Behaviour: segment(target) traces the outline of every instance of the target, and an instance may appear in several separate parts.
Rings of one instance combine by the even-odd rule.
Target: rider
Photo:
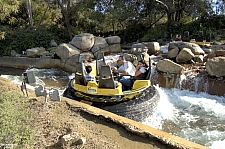
[[[124,74],[125,75],[134,76],[135,74],[135,68],[133,64],[129,61],[126,61],[125,57],[123,56],[119,56],[118,62],[122,65],[117,69],[116,67],[112,67],[112,69],[115,73],[116,72],[123,74],[123,75],[121,75],[119,79],[121,79]]]
[[[86,82],[93,81],[95,81],[95,77],[91,74],[92,71],[92,67],[89,65],[85,66],[85,67],[87,74],[86,73],[85,78]]]
[[[137,80],[142,80],[146,79],[148,70],[148,66],[144,60],[140,60],[138,63],[138,65],[137,65],[135,74],[133,78],[127,77],[122,77],[120,80],[121,85],[122,83],[123,91],[126,90],[130,89],[132,86],[134,81]]]

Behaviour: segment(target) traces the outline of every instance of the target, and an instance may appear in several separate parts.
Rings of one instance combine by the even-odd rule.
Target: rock
[[[77,141],[72,144],[76,145],[84,145],[86,142],[86,138],[83,137],[77,140]]]
[[[215,50],[225,50],[225,45],[212,45],[210,48],[214,51]]]
[[[210,53],[205,57],[210,59],[216,57],[216,54],[213,52]]]
[[[181,72],[184,68],[184,67],[168,59],[163,59],[165,60],[159,60],[158,64],[157,62],[156,69],[159,71],[169,73],[180,74]]]
[[[74,55],[82,53],[81,52],[81,51],[72,45],[70,44],[63,43],[59,45],[56,49],[56,51],[55,51],[58,56],[64,61],[65,61],[70,57]]]
[[[221,77],[225,76],[225,68],[224,70],[225,62],[225,57],[215,57],[211,59],[209,59],[207,60],[206,65],[206,70],[209,74],[211,76]]]
[[[106,42],[110,45],[115,44],[120,44],[121,40],[122,39],[118,36],[109,36],[111,37],[107,37],[105,38]]]
[[[58,46],[56,42],[54,41],[56,40],[51,40],[50,42],[50,46],[53,47],[57,47]]]
[[[94,56],[97,57],[97,54],[100,52],[104,52],[104,55],[106,55],[110,53],[110,51],[109,47],[105,47],[105,48],[100,49],[94,53]]]
[[[225,50],[215,50],[214,52],[218,58],[219,55],[220,56],[225,56]]]
[[[204,56],[202,55],[195,55],[194,60],[196,62],[203,63],[204,61]]]
[[[196,55],[204,54],[202,55],[206,54],[205,53],[201,48],[200,46],[194,43],[186,42],[172,42],[169,44],[168,51],[169,51],[175,48],[176,47],[178,47],[180,49],[187,48],[191,49],[192,53]]]
[[[110,53],[120,53],[122,50],[120,44],[113,44],[109,46]]]
[[[79,60],[79,55],[74,55],[70,57],[66,60],[66,63],[67,65],[76,66],[76,62],[80,61]]]
[[[176,62],[181,63],[185,63],[192,59],[194,56],[194,55],[191,50],[187,48],[183,48],[179,53],[177,57],[176,58]]]
[[[88,51],[89,52],[84,52],[80,54],[81,58],[86,61],[93,59],[94,59],[94,56],[92,52]]]
[[[59,144],[61,144],[61,146],[65,146],[69,147],[73,145],[73,144],[79,140],[78,138],[78,136],[79,138],[78,133],[74,132],[73,133],[62,136],[60,140],[59,139]],[[82,141],[84,141],[83,139]]]
[[[202,49],[206,54],[210,54],[208,53],[212,52],[212,49],[206,48],[202,48]]]
[[[131,53],[136,55],[139,54],[143,53],[148,51],[148,48],[142,43],[136,43],[138,44],[133,44],[131,50],[130,51]]]
[[[179,49],[188,48],[188,45],[184,42],[170,42],[168,47],[168,51],[169,51],[176,48],[177,46]]]
[[[37,48],[28,49],[26,50],[26,54],[28,57],[32,57],[32,58],[36,57],[40,57],[41,56],[44,51],[45,53],[45,48],[41,47],[35,47]]]
[[[204,55],[205,53],[199,45],[194,43],[188,43],[187,41],[188,48],[191,49],[192,53],[195,55],[200,55],[200,54]]]
[[[83,51],[88,51],[93,47],[95,39],[94,40],[94,35],[89,33],[83,33],[85,34],[80,34],[75,36],[70,43],[71,44],[77,48]]]
[[[175,58],[177,56],[179,52],[179,48],[178,47],[174,47],[172,50],[168,51],[167,56],[167,58]]]
[[[14,50],[11,51],[11,56],[14,57],[20,57],[22,55],[19,54]]]
[[[91,49],[92,52],[94,53],[100,50],[101,49],[102,49],[109,46],[105,39],[101,37],[95,37],[95,40],[94,45]]]
[[[154,55],[158,53],[160,50],[160,46],[158,42],[143,42],[143,44],[147,47],[148,51],[147,53],[150,55]]]

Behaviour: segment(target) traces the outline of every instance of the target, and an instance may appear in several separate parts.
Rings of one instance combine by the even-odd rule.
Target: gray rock
[[[158,64],[157,62],[156,69],[159,71],[169,73],[180,74],[181,72],[184,68],[184,67],[168,59],[163,59],[165,60],[159,60]]]
[[[94,40],[94,35],[89,33],[83,33],[85,34],[80,34],[75,36],[70,43],[71,44],[77,48],[83,51],[88,51],[93,47],[95,39]]]
[[[168,51],[167,56],[167,58],[175,58],[177,56],[179,52],[179,48],[178,47],[174,47],[172,50]]]
[[[105,38],[106,42],[110,45],[115,44],[120,44],[121,40],[122,39],[118,36],[109,36],[111,37],[107,37]]]
[[[206,65],[206,70],[209,74],[211,76],[221,77],[225,76],[225,68],[224,70],[225,62],[225,57],[215,57],[211,59],[209,59],[207,60]]]
[[[37,48],[27,49],[26,51],[26,55],[29,57],[34,57],[32,58],[36,57],[40,57],[41,56],[44,51],[45,53],[45,48],[41,47],[35,47]]]
[[[58,56],[64,61],[65,61],[70,57],[74,55],[82,53],[81,52],[81,51],[72,45],[70,44],[63,43],[59,45],[56,49],[56,51],[55,51]]]
[[[158,42],[141,42],[148,48],[148,52],[146,52],[150,55],[154,55],[160,51],[160,46]]]
[[[177,57],[176,58],[176,62],[181,63],[185,63],[192,59],[194,56],[194,55],[191,50],[187,48],[183,48],[179,53]]]

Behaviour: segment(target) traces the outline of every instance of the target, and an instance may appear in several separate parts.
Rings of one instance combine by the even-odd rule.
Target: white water
[[[206,93],[197,93],[185,90],[173,89],[168,89],[157,87],[160,94],[160,100],[154,114],[145,121],[145,124],[149,125],[156,128],[173,134],[180,137],[184,138],[193,142],[207,146],[213,149],[224,149],[225,143],[225,98],[223,97],[213,96]]]
[[[156,86],[156,87],[160,94],[160,100],[156,109],[152,116],[147,119],[144,123],[148,125],[175,135],[186,139],[203,145],[209,147],[213,149],[224,149],[225,143],[225,97],[214,96],[204,93],[197,93],[185,90],[173,89],[169,89],[161,88]],[[66,88],[69,78],[69,74],[65,72],[55,69],[32,69],[36,77],[38,83],[44,85],[49,88],[58,88],[61,92]],[[2,75],[1,77],[9,78],[17,82],[21,83],[22,78],[19,76]]]

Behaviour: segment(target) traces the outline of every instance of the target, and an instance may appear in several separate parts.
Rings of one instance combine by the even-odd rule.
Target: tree
[[[204,13],[207,12],[207,8],[209,7],[206,7],[207,5],[206,1],[202,0],[154,0],[163,7],[160,7],[166,12],[167,16],[167,25],[169,33],[171,32],[171,28],[174,22],[178,22],[181,20],[182,16],[182,15],[187,17],[188,16],[193,16],[197,14],[199,14],[199,10],[200,10]]]
[[[17,13],[20,5],[21,3],[21,1],[19,0],[9,0],[5,1],[1,1],[0,4],[0,22],[2,22],[6,20],[7,18],[9,21],[9,23],[13,23],[15,19],[14,17],[10,17],[10,14],[13,13]],[[0,29],[0,39],[4,39],[5,32],[2,32]]]
[[[71,1],[69,0],[57,0],[57,3],[61,9],[61,11],[65,20],[66,27],[68,32],[69,38],[72,39],[72,35],[71,33],[72,31],[69,18],[70,18],[69,15],[69,13],[71,5]]]
[[[31,0],[26,0],[27,13],[28,17],[28,25],[31,29],[33,26],[32,12],[31,1]]]

